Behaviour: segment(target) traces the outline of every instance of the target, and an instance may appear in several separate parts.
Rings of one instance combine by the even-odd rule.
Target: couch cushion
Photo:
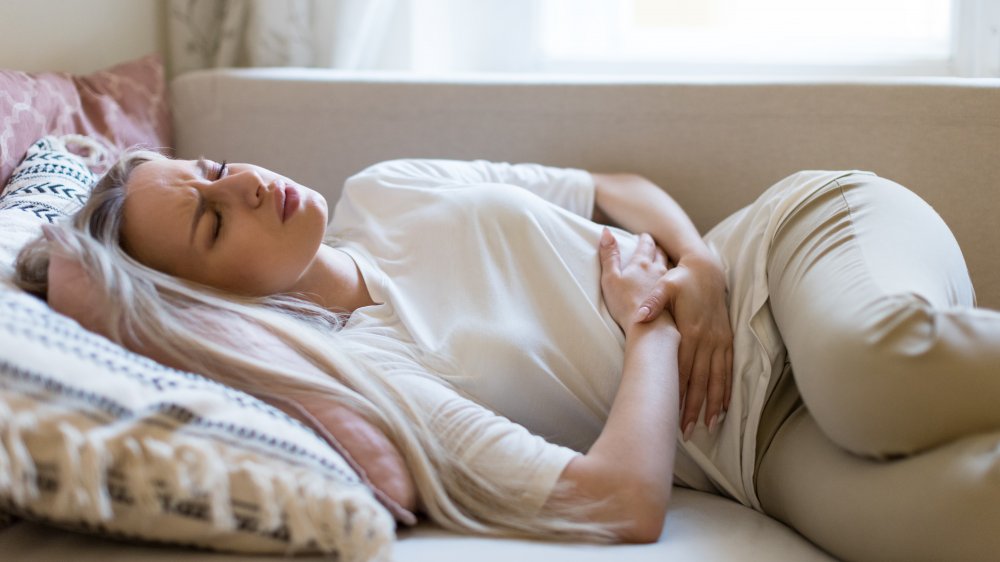
[[[502,540],[458,535],[426,523],[400,533],[394,552],[396,559],[408,562],[445,562],[473,560],[480,562],[659,562],[671,560],[709,561],[727,560],[760,561],[828,562],[835,560],[779,522],[724,498],[682,488],[675,488],[662,536],[656,544],[603,546],[523,540]],[[0,533],[0,551],[16,559],[61,561],[70,558],[77,562],[103,562],[157,559],[188,562],[235,560],[226,556],[144,546],[118,544],[96,537],[76,535],[25,522]],[[261,562],[272,558],[254,558]],[[295,561],[313,560],[307,557]]]

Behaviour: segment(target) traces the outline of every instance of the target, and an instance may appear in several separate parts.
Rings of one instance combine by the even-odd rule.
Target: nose
[[[267,191],[266,184],[260,175],[254,170],[244,170],[230,173],[223,178],[210,184],[208,189],[214,192],[213,196],[226,200],[231,203],[243,203],[254,209],[260,205]]]

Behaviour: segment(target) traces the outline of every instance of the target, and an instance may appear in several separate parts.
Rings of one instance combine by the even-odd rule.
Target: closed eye
[[[214,231],[213,232],[213,241],[218,239],[221,230],[222,220],[222,216],[220,212],[216,210],[214,213],[216,218]]]
[[[222,220],[222,215],[220,211],[216,210],[214,213],[216,218],[214,231],[213,232],[213,241],[218,239],[221,230]],[[216,181],[221,180],[226,174],[228,170],[227,161],[223,160],[219,166],[216,177]]]

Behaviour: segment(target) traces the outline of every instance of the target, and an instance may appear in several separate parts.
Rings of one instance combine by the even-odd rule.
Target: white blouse
[[[480,161],[398,160],[375,165],[348,179],[328,230],[338,246],[355,260],[377,305],[361,308],[353,313],[347,329],[369,330],[416,349],[423,376],[400,376],[400,383],[427,412],[448,446],[491,478],[519,479],[527,500],[540,508],[569,460],[590,448],[602,430],[620,382],[624,356],[624,336],[606,308],[601,295],[598,247],[602,226],[589,221],[594,207],[594,182],[584,170]],[[674,482],[708,491],[726,490],[746,504],[738,456],[728,459],[729,449],[691,454],[694,440],[678,448]],[[614,228],[624,261],[632,254],[638,237]],[[725,423],[730,427],[755,412],[731,412]],[[742,404],[737,383],[732,402],[737,409]],[[701,437],[699,447],[711,446]]]

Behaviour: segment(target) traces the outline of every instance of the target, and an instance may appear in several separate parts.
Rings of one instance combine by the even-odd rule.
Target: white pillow
[[[395,521],[341,457],[317,435],[282,412],[246,394],[194,374],[174,370],[125,349],[81,327],[30,295],[0,286],[0,507],[23,517],[65,527],[122,538],[150,540],[252,553],[337,552],[342,560],[366,560],[389,555]]]

